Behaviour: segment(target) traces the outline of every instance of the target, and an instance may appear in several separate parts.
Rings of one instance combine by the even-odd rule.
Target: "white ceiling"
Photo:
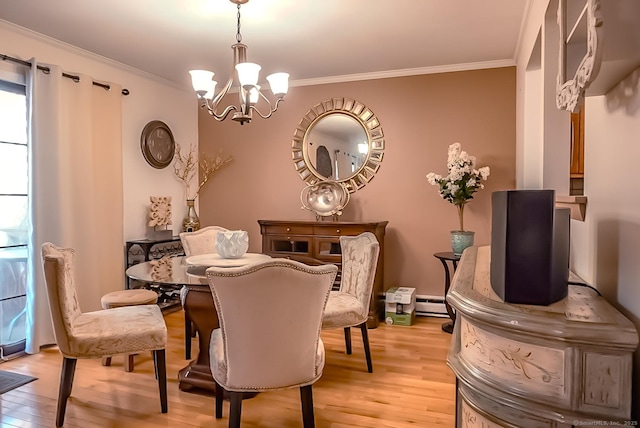
[[[252,0],[241,7],[243,43],[248,44],[248,60],[262,65],[261,82],[266,75],[276,71],[289,71],[293,85],[343,80],[513,65],[520,30],[530,0]],[[7,21],[185,86],[189,85],[188,69],[203,68],[216,72],[216,80],[223,83],[230,74],[232,63],[231,47],[236,38],[236,6],[227,0],[62,0],[0,0],[0,19]]]

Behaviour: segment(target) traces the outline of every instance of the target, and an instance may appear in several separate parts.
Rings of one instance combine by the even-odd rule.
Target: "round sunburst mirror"
[[[350,98],[334,98],[323,102],[310,109],[300,121],[294,133],[292,145],[292,155],[295,167],[303,180],[309,185],[328,180],[339,182],[351,193],[365,186],[376,174],[382,160],[384,148],[384,135],[377,117],[363,104]]]

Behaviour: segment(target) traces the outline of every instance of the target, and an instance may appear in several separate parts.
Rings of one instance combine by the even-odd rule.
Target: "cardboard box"
[[[415,288],[401,287],[395,287],[387,290],[385,297],[385,321],[388,324],[403,325],[412,325],[415,319],[415,307],[416,297]]]
[[[385,312],[385,323],[391,325],[396,325],[411,326],[415,320],[415,310],[408,314],[404,313],[402,314],[398,314],[390,312]]]

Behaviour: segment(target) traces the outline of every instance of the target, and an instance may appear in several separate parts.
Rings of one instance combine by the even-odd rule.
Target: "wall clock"
[[[141,150],[146,161],[153,167],[159,169],[167,167],[171,162],[174,156],[175,150],[175,142],[174,137],[169,127],[164,122],[155,120],[148,123],[144,128],[141,135]]]

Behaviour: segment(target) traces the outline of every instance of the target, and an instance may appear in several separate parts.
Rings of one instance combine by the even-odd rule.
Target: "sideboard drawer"
[[[333,225],[316,225],[314,228],[314,234],[317,236],[352,236],[360,234],[366,231],[371,231],[371,229],[363,226],[355,226],[351,225],[347,226]]]
[[[279,224],[271,224],[266,229],[268,234],[291,235],[313,235],[313,226],[309,225]]]

